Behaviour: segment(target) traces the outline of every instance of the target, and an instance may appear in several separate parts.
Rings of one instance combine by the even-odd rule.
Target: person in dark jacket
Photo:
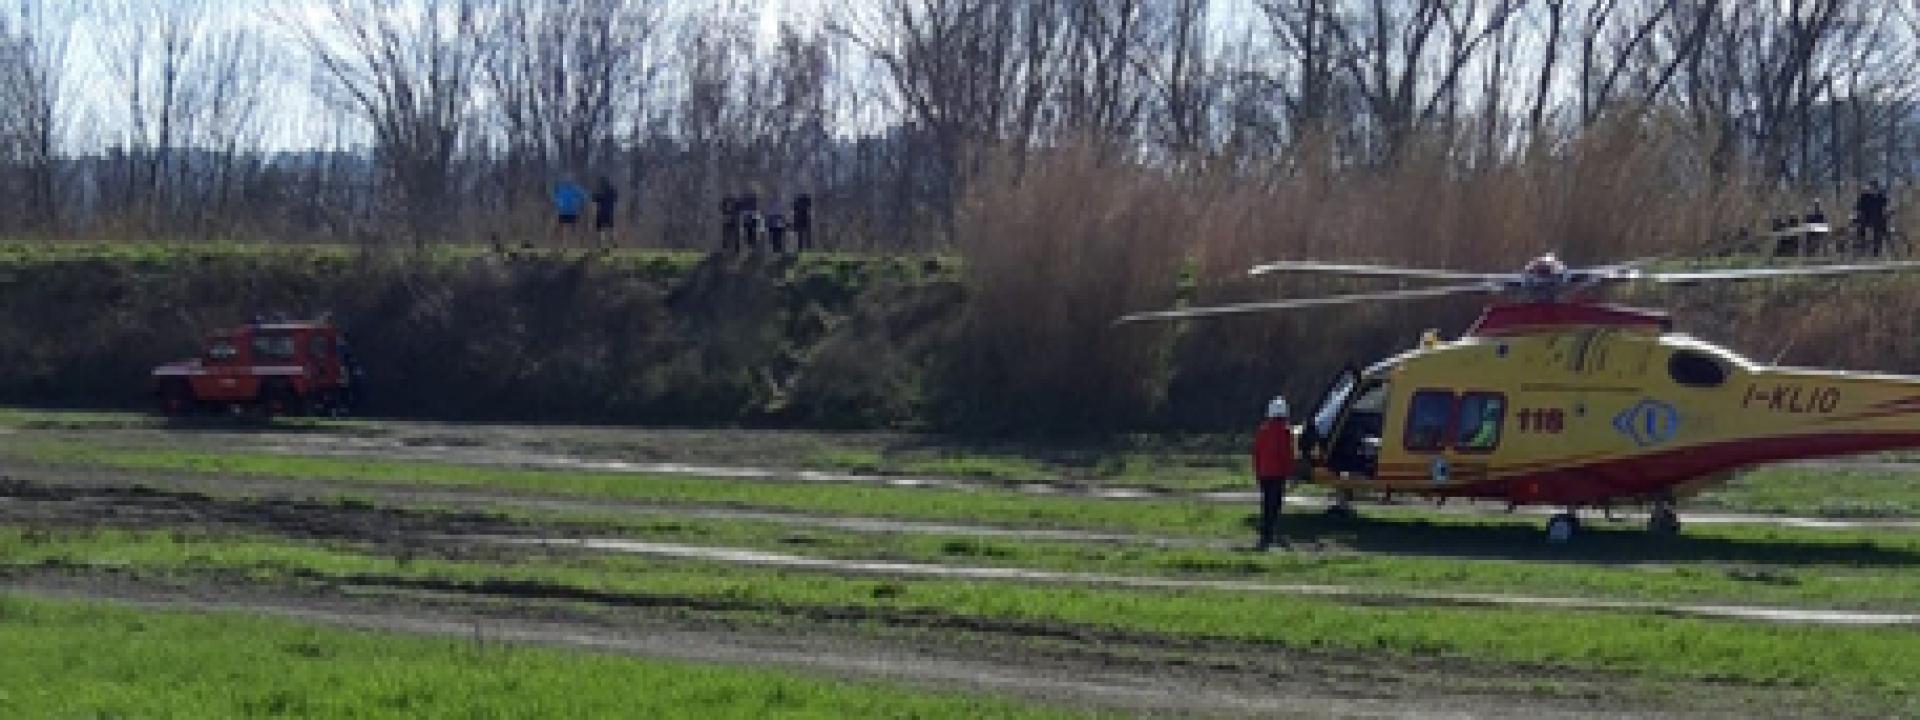
[[[739,201],[737,197],[729,195],[722,198],[720,207],[723,217],[721,250],[725,252],[732,252],[738,249],[740,242],[740,219]]]
[[[783,214],[777,211],[766,214],[765,219],[769,248],[772,253],[779,254],[785,252],[785,238],[789,228],[788,222]],[[779,207],[776,202],[775,207]]]
[[[595,210],[595,229],[598,242],[602,249],[609,249],[613,248],[612,236],[615,224],[616,210],[619,199],[619,193],[608,176],[601,176],[591,199]]]
[[[1869,182],[1856,201],[1854,209],[1854,219],[1856,234],[1862,250],[1876,256],[1883,254],[1889,230],[1888,197],[1878,180]]]
[[[1261,513],[1255,550],[1262,551],[1269,549],[1275,543],[1288,480],[1294,473],[1294,439],[1288,420],[1288,407],[1284,397],[1276,396],[1268,404],[1266,416],[1257,429],[1253,449],[1253,462],[1256,479],[1261,495]]]
[[[800,194],[792,201],[792,212],[790,218],[790,228],[795,235],[797,251],[810,251],[813,246],[813,199],[810,194]]]
[[[748,251],[757,251],[765,230],[765,221],[760,209],[759,197],[757,193],[746,193],[736,199],[743,247]]]

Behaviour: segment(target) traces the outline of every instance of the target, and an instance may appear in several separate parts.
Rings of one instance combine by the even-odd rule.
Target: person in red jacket
[[[1258,540],[1255,549],[1263,551],[1271,547],[1276,538],[1288,478],[1294,474],[1293,436],[1288,421],[1288,407],[1284,397],[1277,396],[1269,402],[1265,418],[1256,431],[1253,453],[1253,461],[1256,479],[1261,493],[1261,511]]]

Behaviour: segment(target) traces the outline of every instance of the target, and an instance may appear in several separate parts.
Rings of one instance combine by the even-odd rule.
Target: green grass
[[[165,421],[155,417],[136,413],[114,412],[32,410],[0,407],[0,428],[40,430],[104,430],[159,427]]]
[[[823,447],[806,454],[801,460],[802,465],[810,468],[857,473],[877,473],[887,471],[889,467],[882,452],[871,448]]]
[[[52,561],[73,565],[180,572],[232,568],[265,582],[302,573],[348,580],[355,574],[468,581],[511,580],[646,596],[691,598],[737,604],[745,610],[858,609],[879,614],[938,615],[1051,624],[1180,638],[1237,640],[1297,649],[1384,654],[1409,658],[1478,660],[1626,672],[1652,679],[1690,679],[1807,687],[1892,700],[1920,693],[1920,662],[1911,631],[1694,620],[1632,613],[1397,606],[1354,606],[1326,600],[1232,591],[1150,591],[969,581],[846,578],[837,575],[612,556],[552,556],[508,564],[385,558],[343,548],[265,539],[217,538],[176,532],[25,535],[6,529],[0,535],[7,563],[28,568]]]
[[[174,270],[195,264],[295,262],[322,271],[341,271],[354,265],[362,248],[344,244],[297,244],[217,242],[28,242],[0,240],[0,279],[10,272],[53,264],[109,263],[155,270]],[[864,281],[883,277],[904,280],[957,278],[958,259],[939,255],[879,255],[841,252],[814,252],[791,258],[790,275],[797,280],[815,279],[836,282]],[[624,248],[594,259],[601,266],[658,278],[677,278],[685,274],[711,255],[703,250],[644,248]],[[452,267],[497,256],[489,245],[436,244],[421,255],[411,255],[408,260],[432,267]],[[583,256],[578,249],[557,254],[544,248],[534,251],[533,261],[556,259],[573,260]]]
[[[1093,542],[1047,542],[934,534],[915,536],[846,532],[766,522],[641,518],[629,513],[509,513],[536,522],[605,524],[624,535],[655,540],[779,550],[792,548],[849,559],[899,559],[1128,574],[1255,578],[1276,582],[1335,583],[1390,590],[1448,590],[1700,602],[1718,601],[1912,610],[1920,595],[1920,580],[1910,572],[1920,564],[1920,533],[1800,531],[1749,527],[1705,527],[1676,539],[1648,538],[1635,529],[1593,531],[1572,549],[1544,546],[1534,522],[1416,514],[1352,523],[1332,522],[1309,511],[1288,517],[1286,535],[1298,544],[1335,550],[1256,555],[1208,548],[1166,548]],[[806,485],[478,468],[444,464],[254,455],[88,449],[63,444],[30,443],[20,450],[42,459],[85,460],[123,467],[343,479],[343,497],[358,483],[431,484],[532,490],[556,494],[704,502],[719,497],[734,505],[834,513],[1052,527],[1125,516],[1146,533],[1244,541],[1247,508],[1167,502],[1127,502],[835,485]],[[1181,518],[1202,509],[1220,514],[1208,524],[1179,526]]]
[[[1043,718],[1071,716],[1003,701],[806,677],[774,671],[654,661],[481,642],[339,630],[243,615],[140,611],[97,604],[50,602],[0,596],[0,715],[19,718],[90,717],[193,718],[278,716],[315,718],[558,717],[738,718],[793,717]]]
[[[540,512],[507,514],[533,523],[602,523],[621,537],[658,542],[754,549],[840,559],[899,561],[1155,577],[1191,577],[1277,583],[1346,585],[1384,592],[1530,593],[1535,595],[1668,602],[1745,604],[1909,611],[1920,610],[1920,578],[1908,567],[1881,568],[1769,567],[1722,563],[1658,564],[1572,563],[1498,559],[1468,559],[1309,551],[1255,554],[1207,548],[1163,548],[1155,546],[924,534],[886,534],[797,527],[781,523],[680,518],[636,519],[629,515]]]
[[[1726,486],[1702,496],[1699,504],[1749,512],[1815,515],[1834,518],[1920,517],[1920,465],[1911,472],[1897,472],[1782,466],[1758,469],[1744,474]]]
[[[795,463],[803,467],[850,472],[969,478],[1016,482],[1044,482],[1065,480],[1110,486],[1131,486],[1194,490],[1244,489],[1250,486],[1250,461],[1239,455],[1122,448],[1085,448],[1067,451],[1029,451],[971,448],[955,442],[952,446],[895,450],[866,447],[824,447],[795,459]]]
[[[128,449],[97,447],[78,442],[31,440],[0,446],[0,456],[58,464],[80,464],[121,469],[321,479],[339,482],[485,488],[640,501],[716,504],[870,516],[951,520],[994,520],[1030,526],[1106,527],[1148,532],[1224,534],[1241,525],[1246,509],[1224,505],[1169,502],[1110,503],[1063,497],[1038,497],[1014,493],[889,488],[858,484],[721,481],[695,477],[508,469],[435,463],[158,449]]]
[[[151,471],[260,476],[330,481],[349,487],[362,484],[475,488],[671,504],[702,504],[856,516],[983,523],[1020,527],[1105,529],[1160,536],[1224,539],[1248,539],[1251,508],[1228,504],[1172,500],[1118,501],[994,491],[965,491],[878,487],[861,484],[761,482],[675,476],[509,469],[437,463],[158,449],[101,448],[73,442],[30,440],[0,446],[0,456],[40,462]],[[1727,563],[1796,566],[1843,565],[1874,568],[1911,568],[1920,564],[1920,533],[1888,531],[1834,531],[1729,525],[1692,528],[1679,538],[1652,538],[1631,525],[1619,530],[1592,528],[1573,547],[1557,548],[1542,543],[1538,519],[1369,509],[1369,519],[1356,523],[1332,520],[1315,513],[1295,513],[1287,523],[1289,538],[1303,543],[1331,542],[1345,549],[1466,559],[1614,562]]]

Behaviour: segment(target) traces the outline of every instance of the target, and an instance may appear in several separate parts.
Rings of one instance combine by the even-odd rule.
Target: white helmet
[[[1283,396],[1275,396],[1269,403],[1267,407],[1267,417],[1272,418],[1282,418],[1289,416],[1289,410],[1287,402]]]

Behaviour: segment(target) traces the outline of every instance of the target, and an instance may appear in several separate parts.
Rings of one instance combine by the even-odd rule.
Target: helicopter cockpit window
[[[1431,452],[1445,449],[1448,426],[1453,414],[1455,397],[1452,393],[1443,391],[1421,391],[1414,394],[1410,405],[1404,445],[1407,450]]]
[[[1724,364],[1707,354],[1688,350],[1679,350],[1670,357],[1668,369],[1673,380],[1682,386],[1700,388],[1711,388],[1718,387],[1725,383],[1728,377],[1728,372]]]
[[[1456,449],[1469,452],[1486,452],[1494,450],[1499,444],[1506,406],[1505,396],[1495,393],[1468,393],[1460,400],[1454,445]]]

